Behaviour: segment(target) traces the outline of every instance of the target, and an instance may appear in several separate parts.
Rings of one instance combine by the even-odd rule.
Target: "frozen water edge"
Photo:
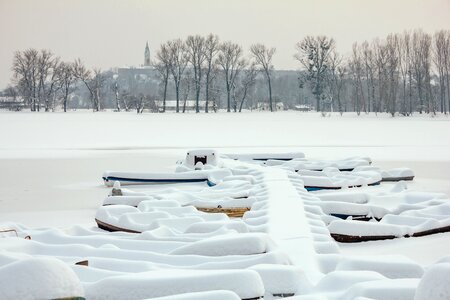
[[[0,112],[0,150],[3,158],[8,156],[21,157],[55,154],[60,155],[59,150],[66,150],[71,156],[79,149],[88,151],[91,156],[98,151],[106,153],[111,151],[132,150],[171,149],[210,147],[215,148],[250,148],[259,147],[258,151],[273,152],[275,148],[281,147],[288,151],[287,147],[308,153],[310,158],[325,157],[332,159],[336,156],[366,155],[378,160],[418,160],[449,160],[447,153],[450,148],[449,128],[450,120],[447,116],[432,118],[418,115],[410,118],[393,118],[383,115],[376,117],[374,115],[357,117],[352,114],[347,114],[342,117],[335,115],[326,119],[315,113],[281,112],[274,113],[210,114],[144,114],[103,112],[99,113],[81,111],[73,113],[44,113],[40,114]],[[62,134],[56,138],[51,134],[56,126]],[[344,153],[339,151],[333,155],[331,149],[346,148]],[[33,135],[28,128],[32,122],[34,131],[42,133]],[[10,134],[9,128],[14,128],[14,134]]]

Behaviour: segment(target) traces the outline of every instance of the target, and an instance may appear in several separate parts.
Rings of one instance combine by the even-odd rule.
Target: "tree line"
[[[125,80],[110,71],[105,72],[97,68],[88,69],[79,58],[73,62],[65,62],[48,50],[29,49],[15,52],[12,65],[13,77],[12,84],[3,91],[4,95],[20,97],[32,111],[49,111],[59,107],[66,111],[70,95],[84,93],[91,108],[95,111],[105,108],[105,97],[116,111],[134,109],[139,113],[146,109],[165,113],[167,100],[170,94],[174,97],[176,104],[174,111],[185,112],[187,100],[193,99],[195,112],[224,109],[228,112],[239,112],[246,108],[256,108],[255,104],[267,103],[267,110],[274,111],[277,103],[284,103],[286,107],[296,108],[299,104],[323,112],[336,111],[342,113],[352,110],[358,114],[371,112],[410,115],[414,113],[446,113],[450,111],[450,30],[440,30],[432,34],[418,30],[393,33],[385,37],[353,44],[351,53],[343,55],[337,51],[334,38],[323,36],[307,36],[296,44],[294,56],[300,70],[293,76],[281,77],[281,71],[275,70],[272,61],[277,49],[259,43],[251,45],[247,52],[240,45],[230,41],[221,41],[217,35],[211,34],[206,36],[192,35],[184,39],[174,39],[160,45],[152,62],[154,75],[148,84],[140,85],[137,77]]]
[[[166,102],[168,82],[171,78],[174,84],[176,99],[176,112],[180,112],[180,87],[182,83],[183,77],[192,78],[195,102],[195,111],[200,112],[199,102],[202,89],[204,89],[204,111],[209,112],[211,98],[215,97],[214,92],[218,91],[214,86],[220,75],[226,96],[226,106],[227,112],[241,110],[249,89],[254,85],[258,73],[263,73],[267,81],[268,91],[269,109],[273,110],[271,83],[272,72],[274,68],[272,62],[272,58],[275,52],[275,48],[269,48],[262,44],[255,44],[250,47],[250,57],[246,58],[242,47],[230,41],[220,42],[217,35],[211,34],[205,37],[199,35],[188,36],[186,40],[177,39],[161,44],[156,55],[155,67],[158,72],[158,77],[163,87],[162,98],[163,104],[162,111],[166,110]]]

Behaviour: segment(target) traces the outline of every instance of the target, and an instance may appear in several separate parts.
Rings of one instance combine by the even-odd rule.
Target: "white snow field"
[[[290,112],[226,114],[146,114],[103,112],[42,113],[38,114],[0,112],[0,230],[15,230],[0,233],[0,299],[34,298],[143,299],[269,299],[284,297],[300,299],[449,299],[450,257],[450,233],[435,233],[450,229],[450,119],[445,116],[431,117],[393,118],[386,115],[351,115],[322,117],[318,114]],[[388,182],[396,177],[408,178],[414,176],[414,181]],[[200,149],[191,153],[181,166],[178,162],[191,149]],[[113,181],[130,184],[130,178],[141,184],[123,186]],[[152,185],[142,184],[142,180],[156,181]],[[347,241],[381,239],[354,243]],[[108,179],[106,188],[101,176]],[[161,180],[178,182],[161,184]],[[285,155],[294,159],[284,162]]]

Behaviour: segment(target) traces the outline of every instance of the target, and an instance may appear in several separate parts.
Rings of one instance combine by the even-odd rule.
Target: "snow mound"
[[[229,270],[203,271],[163,270],[156,272],[146,272],[106,278],[98,282],[86,286],[86,298],[91,299],[130,299],[128,300],[151,298],[175,295],[184,293],[188,293],[219,290],[227,290],[236,293],[241,299],[256,298],[260,297],[264,295],[264,286],[260,277],[257,272],[250,270]]]
[[[321,279],[314,288],[314,292],[321,293],[335,291],[344,291],[358,283],[363,282],[382,280],[386,278],[378,273],[371,271],[335,271],[326,275]],[[353,299],[352,297],[347,299]]]
[[[220,229],[225,229],[234,230],[241,233],[249,232],[249,228],[248,227],[244,222],[240,221],[226,222],[228,221],[215,221],[211,222],[201,222],[190,225],[185,231],[184,233],[207,233],[219,230]]]
[[[51,299],[77,297],[84,297],[84,290],[76,274],[68,266],[58,259],[52,258],[29,258],[8,264],[0,268],[0,299]]]
[[[426,271],[424,275],[420,281],[415,294],[414,300],[439,300],[450,299],[450,263],[434,264]]]
[[[208,300],[212,299],[217,300],[240,300],[239,296],[235,293],[230,291],[209,291],[205,292],[202,292],[188,293],[177,295],[173,295],[165,297],[162,297],[152,298],[152,300]]]
[[[194,254],[198,255],[211,256],[240,255],[247,255],[265,253],[272,250],[276,247],[267,234],[259,233],[247,233],[245,234],[229,235],[210,238],[208,239],[183,246],[174,250],[170,254],[180,255]]]
[[[321,201],[332,202],[332,201],[345,202],[353,203],[362,204],[368,203],[370,198],[368,194],[360,192],[348,191],[343,191],[341,192],[330,192],[318,194],[316,195]]]
[[[346,221],[337,220],[332,222],[328,225],[328,230],[333,234],[340,234],[352,236],[389,236],[400,237],[405,234],[401,227],[395,225],[378,223],[374,222],[367,222],[346,220]]]
[[[343,299],[354,299],[358,297],[363,297],[371,299],[383,300],[385,299],[408,300],[413,299],[417,285],[420,279],[389,279],[385,280],[379,280],[362,282],[354,285],[345,293]]]
[[[312,286],[302,269],[294,266],[272,265],[261,264],[248,268],[254,270],[260,275],[263,281],[267,296],[269,297],[273,295],[293,295],[299,293],[311,292]]]
[[[335,215],[352,216],[361,216],[372,217],[380,219],[390,211],[382,207],[373,205],[350,203],[334,201],[335,202],[323,202],[315,203],[315,205],[319,206],[325,214]]]
[[[422,277],[424,271],[420,265],[405,257],[396,255],[390,256],[365,256],[345,257],[336,265],[336,270],[365,270],[377,272],[385,277],[393,279],[402,278],[418,278]]]

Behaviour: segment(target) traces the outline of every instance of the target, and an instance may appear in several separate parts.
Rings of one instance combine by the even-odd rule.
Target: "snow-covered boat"
[[[304,153],[300,152],[287,152],[283,153],[256,153],[234,154],[223,154],[222,157],[235,160],[250,161],[267,161],[271,160],[284,161],[289,161],[295,159],[301,159],[305,157]]]
[[[398,168],[389,170],[385,171],[382,171],[382,181],[387,182],[408,181],[412,181],[415,177],[414,173],[411,169],[407,168]]]
[[[327,168],[335,168],[341,171],[353,171],[355,168],[360,167],[370,166],[371,162],[371,159],[367,157],[351,157],[346,159],[334,160],[322,160],[302,158],[296,158],[288,161],[276,160],[267,160],[265,163],[266,166],[277,166],[291,169],[295,171],[304,170],[321,171]]]
[[[106,186],[111,187],[113,186],[115,182],[120,182],[121,185],[158,184],[183,183],[187,183],[206,182],[210,186],[215,186],[215,176],[222,176],[223,171],[219,170],[212,170],[210,171],[193,171],[170,173],[158,173],[136,172],[105,171],[102,178]]]
[[[147,192],[137,192],[121,187],[120,182],[116,181],[110,195],[106,197],[103,203],[104,206],[115,205],[123,205],[139,207],[145,203],[149,207],[180,206],[187,207],[185,206],[195,207],[198,211],[212,213],[222,213],[226,214],[230,217],[242,217],[244,213],[250,210],[252,205],[257,201],[257,195],[265,192],[258,185],[254,185],[254,177],[249,175],[245,176],[240,175],[238,176],[227,176],[220,180],[216,177],[208,180],[213,180],[216,184],[197,188],[197,190],[185,190],[181,187],[161,188],[157,190],[151,190]]]
[[[325,170],[321,171],[300,170],[296,172],[301,180],[303,181],[305,189],[308,191],[329,190],[335,190],[358,187],[379,185],[382,179],[381,175],[377,172],[371,171],[362,171],[342,172],[335,168],[326,168]]]
[[[430,219],[418,217],[395,215],[387,215],[379,222],[343,221],[334,221],[329,226],[330,234],[336,241],[346,243],[370,241],[379,240],[392,239],[404,237],[419,237],[439,233],[450,232],[450,218],[436,219]]]
[[[379,206],[343,203],[335,203],[330,206],[330,203],[320,203],[323,213],[339,210],[348,214],[353,214],[356,212],[363,212],[369,216],[373,217],[379,222],[362,222],[351,219],[343,220],[332,220],[328,226],[330,233],[334,239],[340,242],[357,242],[398,238],[403,237],[417,237],[450,231],[450,203],[440,193],[411,192],[403,192],[405,202],[400,204],[396,208],[389,210]]]
[[[380,173],[382,177],[382,181],[385,182],[411,181],[414,179],[415,175],[413,171],[409,168],[396,168],[387,170],[383,170],[379,168],[372,166],[359,166],[355,168],[355,171],[376,171]]]

